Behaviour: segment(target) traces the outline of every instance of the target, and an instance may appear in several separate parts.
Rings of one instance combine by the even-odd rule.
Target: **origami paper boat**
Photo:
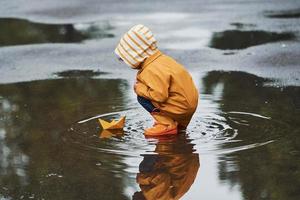
[[[104,130],[122,129],[123,129],[123,128],[125,124],[125,116],[121,117],[119,120],[115,121],[117,120],[113,120],[110,122],[100,119],[99,120],[98,118],[99,122]]]

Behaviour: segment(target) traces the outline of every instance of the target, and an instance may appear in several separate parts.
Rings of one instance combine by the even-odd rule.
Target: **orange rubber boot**
[[[168,135],[177,134],[177,122],[175,121],[171,118],[164,115],[158,114],[152,114],[152,115],[156,122],[155,123],[153,126],[153,127],[146,129],[144,133],[147,136],[157,136]]]

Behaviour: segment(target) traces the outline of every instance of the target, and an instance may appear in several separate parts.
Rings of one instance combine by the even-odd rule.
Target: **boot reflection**
[[[155,151],[156,155],[143,155],[144,159],[139,166],[139,172],[137,175],[137,182],[141,188],[141,192],[136,192],[133,196],[133,200],[173,200],[180,199],[189,189],[193,183],[196,177],[196,175],[200,166],[198,154],[194,152],[193,146],[187,138],[185,134],[180,134],[180,135],[165,137],[159,139]]]

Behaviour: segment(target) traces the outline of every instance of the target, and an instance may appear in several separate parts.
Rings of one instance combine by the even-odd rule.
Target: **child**
[[[145,130],[145,136],[156,136],[172,134],[177,134],[177,129],[181,128],[185,129],[188,125],[197,107],[198,99],[198,92],[190,75],[185,68],[170,57],[165,55],[157,49],[156,41],[150,29],[143,25],[136,25],[129,30],[121,39],[115,51],[116,55],[128,65],[132,68],[138,70],[134,90],[137,95],[138,102],[149,112],[155,120],[153,127]]]

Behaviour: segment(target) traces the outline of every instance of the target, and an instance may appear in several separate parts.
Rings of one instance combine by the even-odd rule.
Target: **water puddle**
[[[280,18],[284,19],[295,18],[300,18],[300,9],[292,9],[294,10],[289,10],[273,11],[267,11],[265,12],[265,16],[269,18]]]
[[[32,22],[25,20],[21,19],[5,18],[0,18],[0,27],[2,27],[0,30],[0,46],[22,45],[27,44],[52,43],[68,43],[81,42],[88,39],[97,39],[113,37],[115,36],[109,31],[113,28],[107,23],[102,23],[70,24],[45,24]]]
[[[258,180],[262,182],[268,180],[270,185],[266,184],[267,190],[274,190],[272,186],[280,184],[280,194],[298,191],[297,184],[286,186],[285,181],[298,182],[285,175],[295,168],[295,175],[299,167],[299,133],[299,123],[300,115],[295,106],[300,94],[300,87],[289,87],[279,88],[266,85],[270,80],[241,72],[232,72],[212,71],[199,80],[200,94],[199,107],[188,129],[175,136],[169,136],[158,138],[145,138],[143,134],[144,128],[151,126],[153,122],[150,115],[137,104],[135,97],[130,95],[128,91],[131,90],[127,80],[92,79],[86,78],[69,78],[0,85],[0,198],[13,199],[53,199],[59,196],[63,199],[99,199],[99,193],[103,199],[143,199],[173,198],[189,199],[203,194],[198,188],[215,188],[215,192],[221,192],[223,187],[230,188],[238,186],[242,190],[234,190],[236,194],[249,196],[253,193],[244,193],[245,188],[255,184]],[[126,115],[126,125],[123,131],[103,131],[97,119],[115,119]],[[276,177],[274,181],[267,178],[271,176]],[[275,176],[280,171],[281,176]],[[221,185],[214,187],[216,183]],[[224,199],[232,199],[228,196]]]
[[[216,32],[214,33],[210,42],[209,47],[225,50],[232,49],[244,49],[249,47],[268,43],[280,41],[285,41],[292,40],[296,38],[294,34],[288,32],[284,33],[280,33],[263,31],[252,31],[232,30],[229,30],[221,32]]]
[[[58,72],[53,74],[59,77],[66,78],[89,78],[96,77],[98,76],[108,74],[105,72],[90,70],[65,70],[67,71]]]
[[[223,55],[234,55],[238,52],[229,51],[228,52],[224,52]]]
[[[235,27],[235,28],[240,30],[243,29],[250,28],[254,28],[257,26],[254,24],[248,24],[237,22],[229,24]]]
[[[160,138],[154,138],[144,137],[143,133],[145,128],[150,126],[154,123],[150,116],[140,107],[133,107],[133,108],[121,111],[99,115],[86,119],[81,120],[70,127],[65,137],[65,141],[72,143],[86,150],[95,151],[110,154],[115,154],[123,156],[137,157],[142,154],[154,154],[156,145],[160,142]],[[238,138],[239,133],[245,129],[251,129],[259,124],[266,127],[272,119],[270,117],[252,113],[231,111],[226,113],[219,110],[217,104],[212,103],[212,96],[202,94],[202,103],[199,110],[195,115],[194,119],[187,130],[181,133],[183,136],[179,137],[186,137],[195,149],[203,155],[208,154],[225,154],[257,147],[273,142],[272,138],[256,139],[247,144]],[[119,130],[115,131],[103,130],[97,119],[100,118],[107,120],[117,119],[121,116],[126,116],[126,125],[123,131]],[[219,145],[224,145],[228,144],[229,149],[224,148],[219,149]],[[167,136],[162,139],[172,141],[173,136],[169,137]]]

